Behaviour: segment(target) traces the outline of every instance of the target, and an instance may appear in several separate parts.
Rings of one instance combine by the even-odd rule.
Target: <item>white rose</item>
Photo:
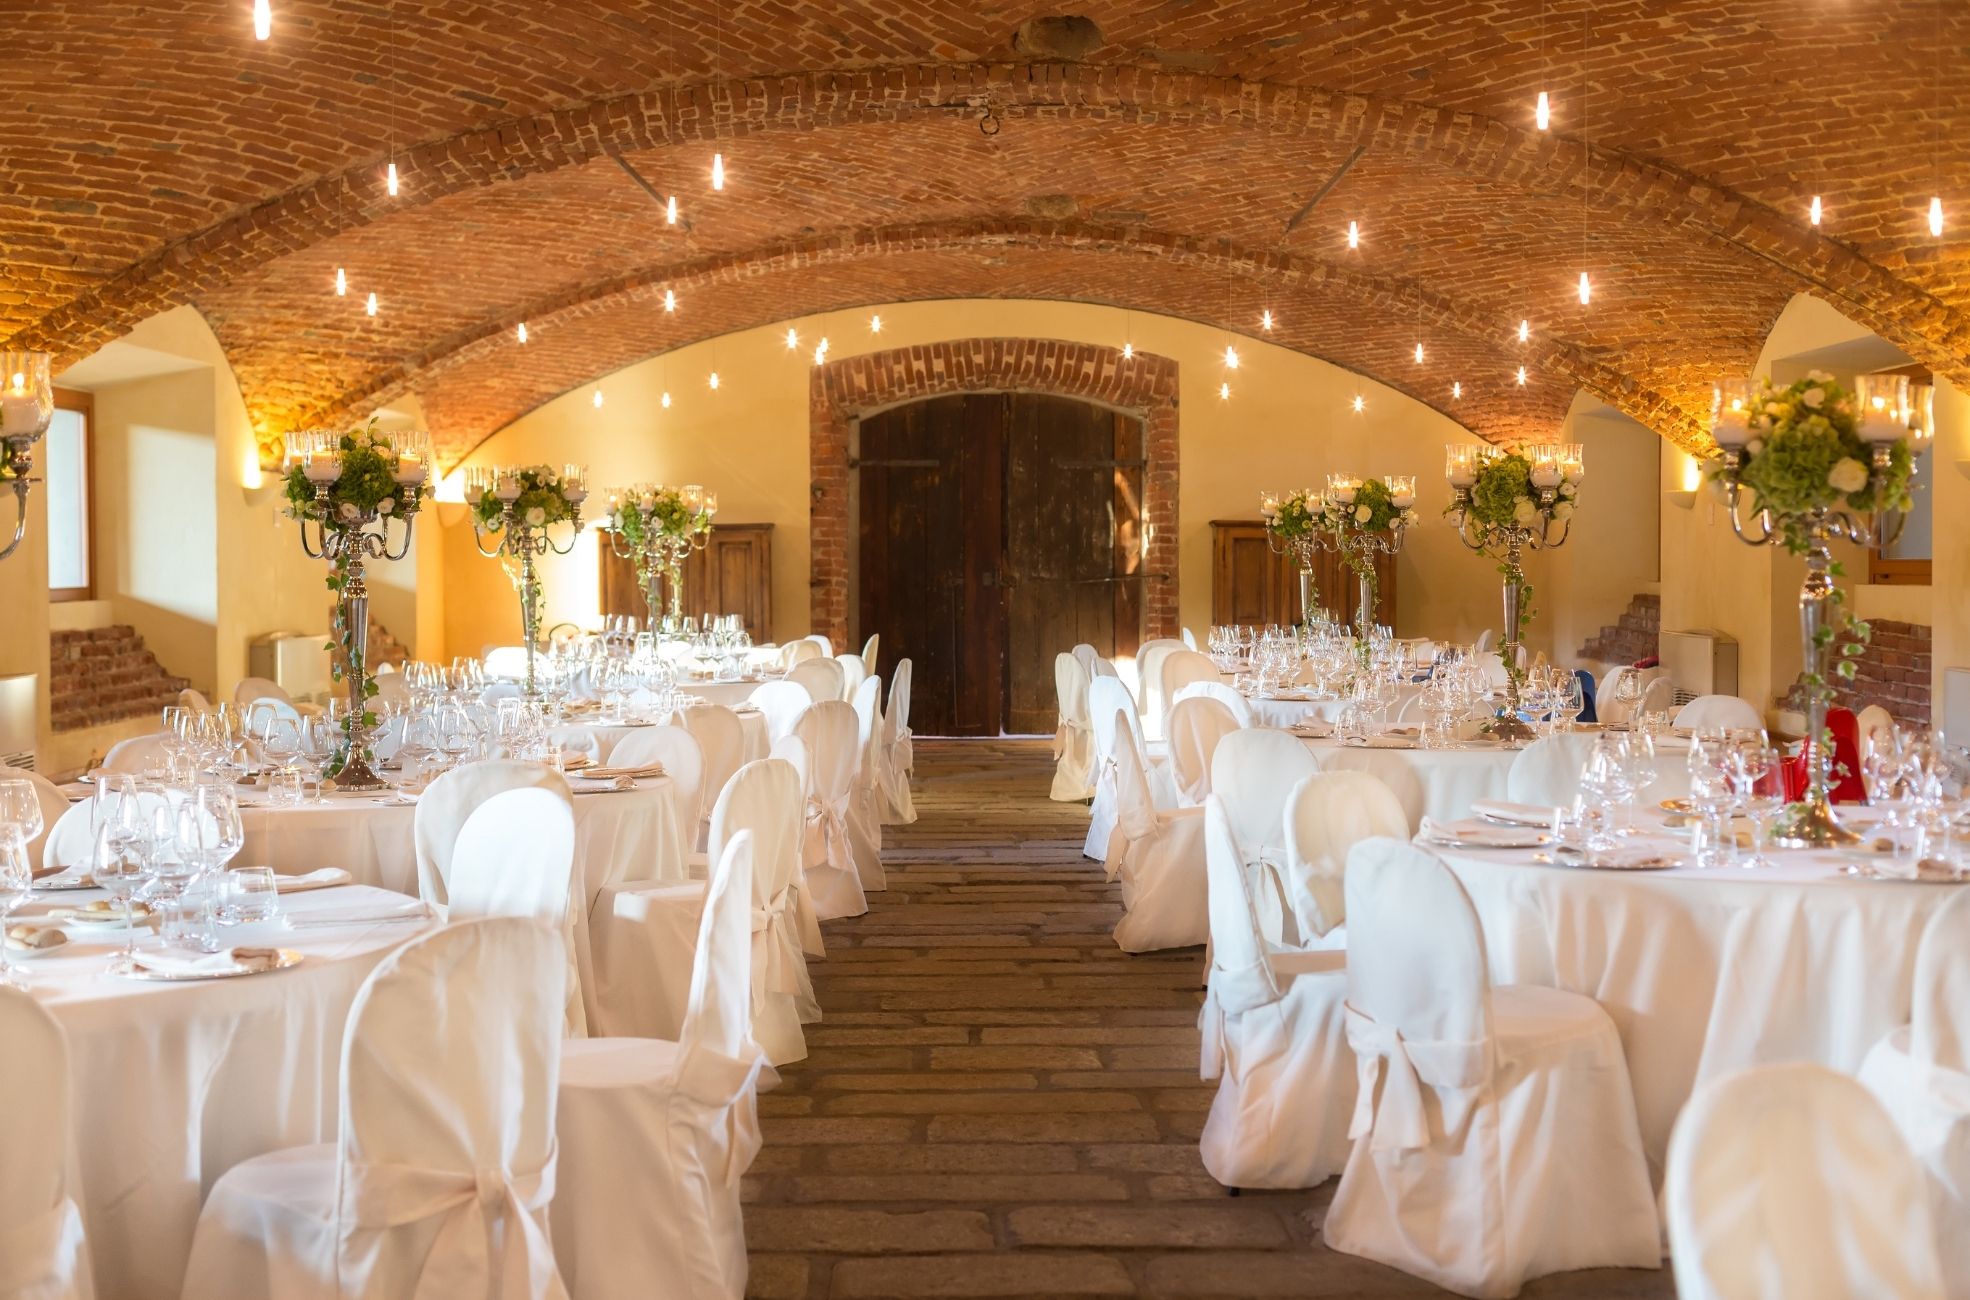
[[[339,516],[345,520],[354,520],[359,514],[358,510],[352,503],[344,502],[339,507]]]
[[[1370,507],[1363,505],[1357,507],[1354,512],[1354,516],[1357,523],[1366,524],[1370,519],[1372,515],[1372,511]]]
[[[546,516],[545,508],[539,507],[533,507],[526,512],[525,520],[528,525],[538,527],[544,525]]]
[[[1564,521],[1570,518],[1574,511],[1574,505],[1566,500],[1555,505],[1553,512],[1553,517],[1558,520]]]
[[[1538,511],[1532,500],[1525,498],[1521,498],[1517,501],[1514,511],[1514,521],[1521,526],[1531,526],[1537,521]]]
[[[1818,369],[1812,369],[1807,373],[1807,378],[1816,383],[1826,383],[1831,381],[1833,377],[1831,373]]]
[[[1778,416],[1782,410],[1781,404],[1775,401],[1766,403],[1765,414],[1769,416]]]
[[[1855,493],[1864,489],[1868,481],[1868,471],[1866,466],[1854,458],[1846,457],[1838,461],[1829,472],[1827,479],[1829,486],[1840,493]]]
[[[380,515],[389,515],[394,511],[396,502],[392,498],[384,498],[377,504],[377,510]]]
[[[1826,395],[1825,390],[1819,387],[1814,387],[1805,391],[1802,398],[1805,405],[1809,408],[1816,410],[1824,403]]]
[[[1755,456],[1761,453],[1764,448],[1765,444],[1762,439],[1751,439],[1745,446],[1745,451],[1748,456]]]
[[[559,482],[559,476],[551,473],[546,476],[546,484],[550,486],[558,486]]]

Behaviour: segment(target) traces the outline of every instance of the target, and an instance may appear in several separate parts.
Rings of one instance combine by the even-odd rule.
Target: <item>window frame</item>
[[[55,387],[54,394],[56,409],[79,412],[83,418],[82,447],[84,489],[85,584],[75,587],[49,587],[49,598],[52,603],[95,600],[97,547],[96,526],[96,467],[93,395],[85,391]],[[46,508],[45,494],[42,507]]]

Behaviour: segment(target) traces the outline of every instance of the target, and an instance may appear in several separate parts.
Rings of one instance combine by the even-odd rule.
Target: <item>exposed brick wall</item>
[[[51,729],[59,733],[150,714],[176,701],[189,682],[167,673],[146,646],[141,636],[128,624],[51,633]]]
[[[1145,563],[1145,632],[1151,638],[1177,634],[1178,368],[1173,359],[1137,352],[1126,360],[1119,349],[1045,339],[983,338],[936,343],[847,358],[815,367],[810,386],[810,464],[813,489],[810,542],[811,625],[839,644],[848,640],[849,542],[853,525],[848,503],[850,433],[860,415],[905,402],[951,393],[1009,391],[1042,393],[1086,400],[1130,412],[1144,419],[1145,459],[1143,518],[1151,540]]]
[[[1588,640],[1579,650],[1577,658],[1609,664],[1632,664],[1659,654],[1660,596],[1644,593],[1634,597],[1615,625],[1603,626],[1598,635]]]
[[[1870,620],[1871,637],[1859,660],[1855,678],[1850,684],[1835,678],[1835,703],[1857,711],[1873,703],[1883,707],[1899,721],[1924,728],[1930,724],[1932,684],[1931,628],[1925,625],[1881,619]],[[1838,661],[1840,649],[1851,638],[1843,638],[1829,654],[1829,663]],[[1801,701],[1796,683],[1788,702],[1797,708]]]

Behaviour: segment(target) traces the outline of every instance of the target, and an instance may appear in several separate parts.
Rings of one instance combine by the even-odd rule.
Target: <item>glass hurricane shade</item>
[[[50,353],[12,350],[0,353],[0,436],[15,442],[38,440],[47,430],[54,412],[54,401]]]

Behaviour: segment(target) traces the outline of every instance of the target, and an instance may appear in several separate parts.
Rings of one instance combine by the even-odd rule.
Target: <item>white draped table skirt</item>
[[[1323,771],[1353,770],[1371,773],[1390,787],[1402,805],[1413,832],[1419,828],[1424,815],[1438,822],[1468,817],[1473,800],[1506,798],[1508,772],[1519,751],[1498,746],[1459,749],[1377,748],[1344,744],[1331,740],[1303,740]]]

